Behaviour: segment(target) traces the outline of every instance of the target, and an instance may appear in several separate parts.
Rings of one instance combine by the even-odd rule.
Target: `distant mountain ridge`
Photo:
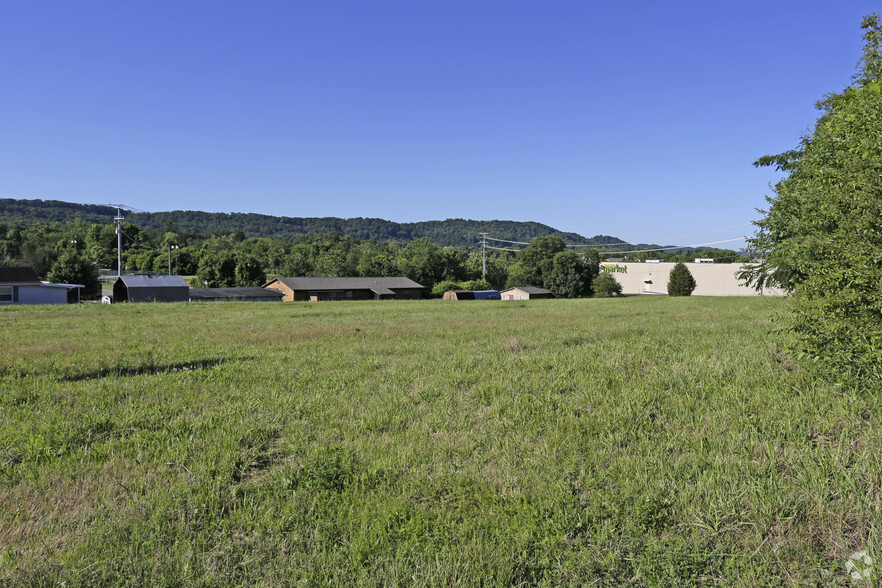
[[[249,213],[215,213],[179,210],[164,212],[125,212],[126,221],[146,230],[169,228],[177,231],[205,233],[224,232],[241,232],[247,237],[291,238],[310,233],[340,232],[344,235],[363,240],[374,238],[379,241],[400,241],[405,242],[424,237],[441,246],[472,246],[480,240],[480,233],[487,233],[488,237],[523,242],[542,236],[557,235],[569,244],[597,245],[602,244],[628,244],[619,238],[603,235],[587,238],[576,233],[559,231],[550,226],[535,222],[496,220],[485,221],[462,219],[401,223],[375,218],[299,217],[283,217]],[[0,199],[0,224],[30,224],[36,222],[71,222],[78,217],[88,223],[109,224],[116,215],[116,210],[113,206],[80,204],[54,200]]]

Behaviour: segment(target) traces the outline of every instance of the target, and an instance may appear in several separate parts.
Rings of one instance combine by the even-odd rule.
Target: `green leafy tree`
[[[236,286],[241,287],[251,287],[260,286],[266,282],[266,274],[259,260],[251,255],[241,255],[237,258],[234,271]]]
[[[395,254],[385,250],[370,250],[362,253],[356,265],[356,270],[359,276],[368,277],[386,277],[399,275],[399,270]]]
[[[432,298],[441,298],[446,291],[451,290],[464,289],[461,284],[451,280],[445,280],[435,284],[429,293]]]
[[[575,298],[589,295],[591,291],[591,284],[594,277],[590,266],[582,256],[573,251],[561,251],[554,256],[551,269],[544,282],[544,286],[558,297],[563,298]]]
[[[757,288],[776,284],[794,293],[789,326],[798,336],[800,352],[825,372],[878,382],[882,377],[882,259],[882,51],[882,24],[877,13],[863,19],[865,48],[858,73],[845,91],[829,95],[817,104],[821,113],[811,133],[803,139],[799,148],[782,154],[764,156],[755,163],[759,166],[774,166],[788,174],[776,186],[764,218],[756,223],[759,229],[750,242],[753,255],[762,260],[748,267],[741,277]]]
[[[196,274],[205,287],[219,288],[224,287],[236,287],[236,259],[232,252],[226,251],[208,251],[201,256]]]
[[[694,278],[689,270],[684,263],[678,262],[671,270],[667,287],[668,294],[671,296],[690,296],[696,288],[696,283]]]
[[[566,244],[560,236],[545,236],[532,239],[527,247],[518,254],[517,261],[518,268],[514,268],[510,270],[509,282],[513,281],[510,273],[514,272],[518,282],[509,285],[515,286],[520,285],[534,285],[547,287],[546,282],[551,277],[555,256],[566,250]]]
[[[430,291],[435,284],[445,279],[444,257],[439,247],[426,238],[420,238],[409,243],[399,254],[399,269],[403,275],[426,287]]]
[[[98,267],[79,253],[75,248],[71,247],[60,255],[53,264],[47,275],[47,280],[55,283],[78,284],[85,286],[81,293],[81,298],[92,298],[101,295],[101,288]]]
[[[622,286],[614,277],[610,272],[601,272],[592,280],[592,290],[594,297],[603,298],[621,295],[622,291]]]
[[[345,249],[341,247],[335,247],[328,250],[321,252],[314,261],[314,271],[316,275],[324,277],[343,277],[355,275],[355,262],[350,257]]]
[[[282,269],[283,275],[289,277],[302,277],[312,275],[314,267],[308,248],[301,245],[295,245],[291,252],[286,256]]]
[[[489,285],[488,289],[501,289],[506,285],[507,274],[504,263],[500,263],[500,257],[497,255],[488,255],[486,261],[486,280]],[[470,279],[475,280],[481,279],[483,271],[483,262],[481,252],[472,252],[465,261],[464,267],[467,274]]]
[[[488,281],[477,279],[479,280],[471,280],[463,282],[459,285],[463,288],[461,289],[474,290],[491,290],[495,289]]]
[[[506,287],[530,286],[541,285],[536,280],[535,273],[518,262],[516,262],[509,265],[507,270]]]

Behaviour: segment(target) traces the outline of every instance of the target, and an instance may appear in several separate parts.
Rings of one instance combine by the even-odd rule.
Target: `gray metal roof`
[[[529,294],[550,294],[550,291],[540,287],[532,286],[525,286],[521,287],[516,287],[505,290],[502,292],[507,292],[513,290],[519,290]]]
[[[9,284],[29,284],[33,283],[40,284],[40,279],[31,267],[0,267],[0,283]]]
[[[211,298],[276,298],[281,299],[285,294],[274,290],[257,287],[239,287],[237,288],[191,288],[189,292],[190,298],[198,298],[202,299]]]
[[[54,283],[45,282],[41,282],[42,287],[73,289],[74,288],[85,288],[85,285],[76,284]]]
[[[293,290],[310,291],[343,290],[371,290],[379,294],[394,294],[394,289],[423,289],[423,286],[405,277],[344,277],[334,278],[312,277],[281,277],[276,279]],[[263,286],[268,286],[272,281]]]
[[[160,287],[181,287],[190,288],[187,283],[180,275],[161,275],[157,276],[135,275],[124,275],[116,279],[122,281],[128,289],[147,287],[151,288]]]

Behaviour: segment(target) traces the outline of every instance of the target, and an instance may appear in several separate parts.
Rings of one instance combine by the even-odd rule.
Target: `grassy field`
[[[631,297],[622,299],[517,302],[241,303],[97,305],[0,308],[0,584],[336,585],[878,585],[882,570],[882,417],[879,394],[857,394],[813,381],[795,367],[772,332],[784,299]]]

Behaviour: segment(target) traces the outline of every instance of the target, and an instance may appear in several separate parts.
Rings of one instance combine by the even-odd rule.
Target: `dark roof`
[[[540,287],[532,286],[524,286],[522,287],[516,287],[505,290],[505,292],[516,289],[524,292],[530,294],[550,294],[550,291]]]
[[[191,288],[189,294],[191,299],[228,298],[282,298],[285,294],[274,290],[257,287],[239,287],[237,288]]]
[[[423,286],[405,277],[343,277],[335,278],[313,277],[280,277],[276,279],[293,290],[319,291],[334,290],[371,290],[379,294],[393,294],[395,289],[423,289]],[[273,281],[263,284],[265,288]]]
[[[0,267],[0,283],[13,283],[17,284],[40,283],[40,279],[31,267]]]
[[[136,275],[124,275],[116,279],[122,281],[127,288],[131,288],[148,287],[152,288],[157,287],[180,287],[189,288],[187,283],[180,275],[162,275],[158,276]]]

